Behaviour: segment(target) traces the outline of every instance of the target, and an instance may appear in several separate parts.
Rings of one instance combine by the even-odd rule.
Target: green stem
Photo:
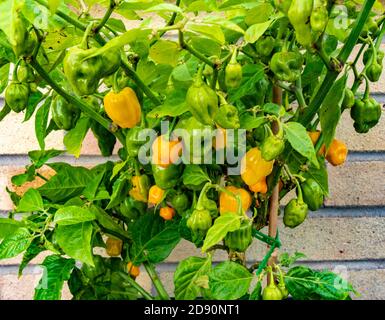
[[[294,91],[295,94],[298,102],[299,106],[300,113],[302,113],[305,109],[307,106],[303,93],[302,86],[302,82],[300,77],[297,81]]]
[[[68,93],[54,81],[39,63],[34,58],[29,61],[30,64],[40,76],[42,78],[46,81],[48,85],[50,85],[53,90],[63,97],[69,102],[78,107],[83,112],[101,125],[106,129],[113,133],[124,146],[125,140],[124,136],[121,131],[114,132],[113,128],[114,128],[113,124],[102,116],[97,112],[90,106],[84,102],[84,101],[77,97]]]
[[[147,300],[154,300],[150,293],[149,293],[133,279],[128,275],[125,273],[121,271],[119,271],[118,274],[131,285]]]
[[[113,12],[117,5],[115,0],[110,0],[110,4],[103,18],[100,22],[93,30],[94,34],[97,34],[104,26],[108,21]]]
[[[299,121],[306,127],[310,123],[315,115],[318,111],[322,104],[325,98],[333,85],[339,74],[339,70],[333,69],[334,70],[329,70],[321,86],[312,100],[309,106],[305,111],[303,116]],[[339,54],[337,59],[342,65],[346,62],[350,55],[353,49],[356,44],[361,32],[368,17],[375,2],[375,0],[366,0],[364,4],[361,12],[345,44]]]
[[[159,295],[162,300],[170,300],[170,298],[163,285],[159,278],[153,265],[149,262],[144,262],[143,264],[155,287]]]
[[[217,67],[215,63],[213,62],[208,58],[190,46],[185,42],[183,32],[181,31],[179,31],[179,43],[181,48],[186,50],[190,52],[193,55],[214,69]]]

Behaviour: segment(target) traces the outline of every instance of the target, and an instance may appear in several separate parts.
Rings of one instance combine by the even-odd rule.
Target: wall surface
[[[331,197],[325,201],[325,206],[318,212],[311,214],[305,223],[294,230],[285,229],[280,219],[281,238],[284,248],[291,252],[299,251],[305,253],[308,257],[303,263],[318,269],[330,268],[345,275],[362,295],[356,299],[385,299],[385,116],[383,116],[380,124],[367,135],[355,134],[349,114],[345,114],[336,134],[346,142],[350,150],[348,161],[344,166],[335,168],[329,167]],[[12,206],[5,189],[10,183],[10,177],[21,172],[28,163],[27,151],[39,149],[34,133],[34,121],[22,123],[23,115],[10,114],[0,124],[0,216],[5,217]],[[37,266],[45,256],[40,254],[26,270],[20,280],[17,276],[18,265],[20,257],[0,262],[0,299],[32,299],[35,286],[41,275],[41,271]],[[201,254],[190,244],[182,241],[165,263],[159,266],[158,270],[171,294],[173,290],[172,272],[179,261],[192,254]],[[98,156],[98,149],[94,139],[89,135],[83,147],[83,156],[78,161],[68,155],[61,156],[60,160],[80,165],[93,165],[105,160]],[[381,81],[373,87],[374,96],[381,104],[385,103],[385,73]],[[63,133],[53,133],[48,138],[47,148],[65,149],[62,143]],[[264,254],[265,248],[258,244],[249,249],[247,254],[250,261],[258,261]],[[147,290],[153,290],[147,276],[143,273],[138,280]],[[221,261],[227,257],[218,254],[214,260]],[[71,295],[66,288],[63,298],[70,299]],[[0,100],[0,109],[3,105],[3,100]]]

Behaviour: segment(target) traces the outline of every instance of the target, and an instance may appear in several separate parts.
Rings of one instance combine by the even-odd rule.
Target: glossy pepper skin
[[[20,64],[17,70],[17,80],[23,83],[31,83],[35,81],[35,77],[33,69],[23,60]]]
[[[262,299],[265,300],[282,300],[282,295],[281,291],[277,286],[274,281],[274,279],[271,267],[269,267],[268,271],[270,275],[270,279],[269,283],[263,290],[262,295]]]
[[[149,193],[148,199],[148,203],[154,205],[158,205],[163,200],[165,193],[165,191],[157,186],[155,185],[150,188]]]
[[[148,201],[148,197],[150,186],[150,180],[148,176],[146,175],[142,175],[140,176],[136,176],[132,177],[132,188],[129,192],[129,195],[134,199],[141,202],[147,203]]]
[[[160,167],[162,166],[152,165],[152,170],[156,185],[162,189],[165,190],[170,189],[176,186],[178,183],[180,179],[182,174],[183,168],[181,165],[172,165],[166,168]]]
[[[344,99],[342,103],[342,108],[345,109],[349,109],[353,107],[355,102],[355,96],[353,92],[350,89],[346,88],[345,90],[345,94]]]
[[[328,9],[327,8],[328,4],[328,0],[314,0],[312,13],[311,14],[310,22],[312,31],[318,32],[321,33],[325,30],[328,23],[329,17]]]
[[[133,278],[137,278],[140,274],[140,268],[138,266],[134,266],[131,261],[127,265],[127,270],[128,274],[130,274]]]
[[[112,121],[122,128],[133,128],[140,123],[141,119],[141,107],[135,92],[132,88],[126,87],[121,91],[117,93],[112,91],[107,94],[104,98],[104,103],[105,111]]]
[[[12,20],[10,32],[10,42],[16,57],[27,56],[32,54],[37,42],[35,35],[31,33],[29,33],[28,29],[28,25],[26,20],[21,11],[21,7],[17,7],[16,5],[12,12]]]
[[[371,82],[378,82],[382,74],[383,66],[376,61],[373,61],[367,69],[366,72],[366,74],[368,78]]]
[[[168,221],[172,220],[175,215],[176,214],[174,209],[170,207],[167,206],[160,209],[160,215],[164,220]]]
[[[351,116],[354,121],[354,127],[357,133],[366,133],[375,126],[377,125],[381,117],[382,110],[380,104],[373,98],[365,98],[361,100],[356,100],[354,105],[351,111]]]
[[[252,192],[257,193],[266,194],[268,190],[268,186],[266,180],[266,178],[264,178],[260,181],[253,185],[249,186],[249,188]]]
[[[113,238],[108,238],[106,242],[106,252],[109,256],[114,257],[120,256],[122,249],[123,244],[122,240]]]
[[[299,79],[301,75],[303,63],[303,58],[301,54],[296,52],[279,52],[274,54],[272,58],[270,63],[270,67],[272,71],[275,75],[278,80],[290,82],[294,82]]]
[[[26,109],[28,103],[30,91],[29,87],[27,84],[18,82],[16,81],[12,81],[7,87],[5,93],[5,100],[7,104],[11,109],[13,111],[17,113],[19,113],[24,110]]]
[[[254,185],[263,179],[271,174],[273,170],[274,161],[267,161],[262,158],[261,152],[259,148],[253,148],[248,151],[242,159],[241,164],[241,175],[243,180],[246,184],[250,186]]]
[[[226,236],[224,242],[225,240],[225,245],[231,250],[238,252],[245,252],[248,248],[252,242],[252,226],[250,222],[248,221],[242,221],[240,229],[233,232],[229,232]]]
[[[178,214],[183,215],[183,214],[190,206],[190,202],[188,196],[184,193],[177,193],[171,198],[170,202],[172,206],[177,212]]]
[[[321,187],[314,179],[308,178],[305,182],[301,183],[301,188],[304,202],[306,203],[311,211],[316,211],[320,209],[323,204],[324,200],[324,198],[323,191]]]
[[[243,78],[243,74],[242,67],[235,59],[230,62],[226,67],[225,72],[225,84],[227,88],[231,89],[235,89],[239,87],[241,83]]]
[[[258,55],[264,57],[269,57],[272,53],[274,49],[275,45],[275,40],[273,37],[269,36],[267,36],[257,41],[255,45],[255,48]]]
[[[313,0],[293,0],[290,6],[288,13],[288,17],[295,30],[296,34],[296,39],[301,45],[305,47],[309,47],[312,43],[312,35],[311,31],[310,20],[313,9]]]
[[[233,196],[225,192],[221,192],[219,202],[219,210],[221,215],[227,213],[231,213],[238,214],[238,204],[237,199]],[[229,186],[225,189],[236,196],[240,196],[241,200],[242,208],[243,212],[246,212],[250,208],[252,201],[251,197],[248,191],[242,188],[238,188],[233,186]]]
[[[193,211],[192,215],[188,218],[187,223],[188,228],[194,233],[200,236],[204,236],[210,228],[212,225],[212,219],[209,211],[204,209],[197,209]]]
[[[339,166],[345,163],[347,158],[348,153],[348,149],[345,143],[339,140],[335,139],[334,139],[331,144],[327,153],[326,158],[331,165],[335,166]]]
[[[368,65],[371,61],[373,54],[373,48],[368,48],[365,52],[363,56],[363,62],[365,66]],[[384,56],[385,56],[384,52],[380,50],[376,50],[376,57],[377,63],[381,65],[383,62]]]
[[[263,159],[267,161],[271,161],[276,159],[279,155],[281,155],[285,148],[285,141],[283,138],[283,131],[281,128],[280,131],[277,135],[273,134],[273,133],[269,127],[268,126],[269,135],[264,141],[261,146],[261,154]]]
[[[187,106],[189,110],[195,119],[201,123],[205,125],[213,125],[215,117],[218,111],[218,98],[216,92],[212,89],[205,83],[203,81],[199,72],[193,84],[189,89],[187,93],[186,100]]]
[[[290,228],[294,228],[298,226],[304,222],[308,214],[308,206],[303,200],[302,192],[298,185],[297,189],[298,195],[297,199],[292,199],[286,206],[284,210],[284,214],[283,221],[285,226]]]
[[[68,50],[63,62],[64,73],[73,90],[80,96],[91,95],[95,93],[99,85],[99,81],[101,77],[102,62],[99,56],[88,58],[87,57],[94,52],[94,49],[88,49],[84,50],[79,47],[73,47]]]
[[[51,110],[52,118],[55,123],[59,129],[68,131],[74,128],[80,116],[80,110],[69,103],[61,96],[57,95],[53,99],[51,103]]]
[[[226,104],[221,106],[215,118],[215,123],[221,127],[221,128],[228,129],[236,129],[240,128],[240,122],[238,109],[235,106]]]

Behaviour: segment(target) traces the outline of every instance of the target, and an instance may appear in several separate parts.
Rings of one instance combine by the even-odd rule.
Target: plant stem
[[[300,121],[305,127],[310,123],[315,115],[318,111],[322,104],[325,98],[333,85],[339,74],[339,70],[334,69],[329,70],[320,88],[319,89],[301,118]],[[337,59],[341,65],[345,64],[358,40],[365,23],[369,15],[374,4],[375,0],[366,0],[364,4],[361,12],[358,19],[357,19],[352,31],[349,36],[348,39],[340,52]]]
[[[94,34],[96,34],[102,29],[109,19],[117,5],[115,0],[110,0],[110,4],[103,18],[100,22],[93,30]]]
[[[133,279],[128,275],[125,273],[121,271],[119,271],[118,274],[131,285],[147,300],[154,300],[150,293],[149,293]]]
[[[162,300],[170,300],[170,298],[163,285],[159,278],[153,265],[149,262],[144,262],[143,264],[155,287],[159,295]]]
[[[53,90],[63,97],[69,102],[77,106],[80,110],[86,114],[101,125],[106,129],[113,133],[124,146],[125,140],[124,136],[121,131],[113,132],[114,125],[109,121],[102,116],[97,112],[90,106],[84,102],[84,101],[77,97],[68,93],[63,89],[55,82],[38,62],[38,61],[32,58],[29,62],[30,64],[40,76],[42,78],[46,81],[48,85],[50,85]]]
[[[184,36],[182,31],[179,31],[179,43],[181,48],[186,50],[190,52],[193,55],[214,69],[218,68],[217,67],[216,63],[213,62],[208,58],[190,46],[184,41]]]

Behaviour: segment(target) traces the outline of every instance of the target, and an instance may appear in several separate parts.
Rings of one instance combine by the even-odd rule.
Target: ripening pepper
[[[306,203],[311,211],[316,211],[320,209],[323,204],[324,200],[324,196],[323,191],[321,187],[314,179],[309,178],[300,185],[301,187],[304,202]]]
[[[274,277],[273,275],[272,268],[270,267],[268,267],[269,277],[269,283],[263,290],[262,295],[262,299],[265,300],[282,300],[283,297],[281,291],[277,286],[275,283]]]
[[[142,175],[140,176],[136,176],[132,177],[132,188],[129,192],[129,195],[134,199],[138,201],[147,203],[148,201],[148,197],[150,185],[150,180],[148,176],[146,175]]]
[[[294,82],[299,79],[301,75],[303,63],[303,58],[301,54],[297,52],[288,52],[282,51],[284,52],[278,52],[274,54],[272,58],[270,63],[270,67],[272,71],[275,75],[278,80],[290,82]]]
[[[313,31],[321,33],[324,31],[328,23],[329,17],[328,9],[327,8],[328,4],[328,0],[314,0],[312,13],[311,14],[310,22],[312,30]]]
[[[237,58],[237,50],[234,50],[232,57],[228,65],[226,66],[225,71],[225,84],[228,89],[237,89],[240,85],[242,81],[243,76],[242,65],[238,63]]]
[[[199,71],[192,86],[188,90],[186,98],[186,102],[188,109],[196,120],[205,125],[211,125],[214,123],[214,119],[218,111],[218,98],[216,92],[207,85],[202,79],[201,71],[200,73]]]
[[[59,129],[68,131],[74,128],[80,116],[80,110],[76,107],[69,103],[60,95],[56,95],[52,100],[51,105],[51,110],[52,118],[55,123]]]
[[[106,252],[109,256],[114,257],[116,257],[120,255],[122,250],[123,242],[122,240],[113,238],[108,238],[106,242]]]
[[[212,225],[212,219],[209,211],[204,209],[196,209],[188,219],[187,221],[187,225],[190,230],[197,235],[202,236],[206,235],[207,231],[209,230]]]
[[[91,54],[95,52],[95,49],[83,49],[79,47],[73,47],[68,50],[63,62],[64,73],[73,90],[80,96],[94,94],[99,86],[99,81],[101,77],[102,62],[99,56],[88,58]]]
[[[331,144],[327,153],[326,158],[328,162],[334,166],[339,166],[345,163],[348,153],[348,149],[345,143],[341,141],[340,140],[334,139]]]
[[[271,174],[273,170],[274,161],[267,161],[262,158],[261,152],[259,148],[253,148],[248,151],[242,159],[241,164],[241,175],[243,180],[246,184],[250,186],[254,185],[263,179]]]
[[[220,214],[230,213],[241,214],[238,210],[238,202],[235,196],[239,196],[240,198],[243,212],[247,212],[251,206],[252,200],[251,196],[250,196],[249,192],[244,189],[233,186],[229,186],[225,189],[234,195],[234,196],[226,192],[221,192],[219,202],[219,210]]]
[[[303,197],[301,188],[298,186],[297,188],[298,196],[296,199],[292,199],[286,206],[284,210],[284,214],[283,221],[286,227],[294,228],[298,226],[304,222],[308,214],[308,205],[303,201]]]
[[[167,206],[160,209],[160,215],[164,220],[168,221],[172,220],[175,215],[175,210],[172,208]]]
[[[156,184],[149,189],[148,203],[153,205],[157,205],[163,200],[165,193],[165,191],[157,186]]]
[[[240,229],[237,230],[233,232],[229,232],[226,236],[224,240],[226,245],[230,250],[238,252],[245,252],[248,248],[252,242],[252,224],[248,221],[246,220],[241,223]]]
[[[122,128],[133,128],[140,123],[141,119],[141,107],[135,92],[132,88],[126,87],[121,91],[117,93],[112,91],[107,94],[104,98],[104,103],[105,111],[112,121]]]
[[[249,188],[252,192],[257,193],[266,194],[268,190],[268,186],[266,181],[266,177],[265,177],[261,179],[262,180],[253,185],[249,186]]]
[[[256,42],[255,47],[257,54],[262,57],[269,57],[272,53],[274,49],[275,45],[275,40],[273,37],[269,36],[268,36],[260,39]]]
[[[216,124],[225,129],[236,129],[240,128],[240,122],[238,109],[234,106],[233,105],[225,104],[220,107],[215,119]]]
[[[380,104],[373,98],[364,97],[364,99],[360,100],[357,99],[351,111],[351,116],[354,121],[354,127],[357,133],[367,133],[372,128],[377,125],[380,119],[382,112]]]
[[[190,206],[190,202],[188,196],[184,193],[178,193],[174,195],[173,195],[170,201],[171,206],[176,210],[178,214],[183,215],[183,214]]]
[[[283,137],[283,130],[281,125],[280,129],[277,135],[273,134],[273,133],[268,125],[267,127],[269,132],[269,136],[265,139],[261,146],[261,154],[263,159],[267,161],[271,161],[276,159],[279,155],[281,155],[285,148],[285,141]]]
[[[5,93],[5,100],[6,104],[10,107],[12,111],[18,113],[24,110],[27,106],[29,98],[30,90],[28,85],[24,83],[21,83],[17,81],[12,81],[7,87]]]
[[[274,4],[276,9],[280,11],[286,15],[288,14],[289,9],[291,5],[292,0],[274,0]]]
[[[132,262],[129,262],[127,265],[127,271],[129,275],[135,278],[137,278],[140,274],[140,269],[139,267],[132,264]]]
[[[165,135],[157,137],[154,141],[152,145],[152,164],[154,164],[166,168],[173,164],[177,163],[181,155],[182,151],[182,143],[178,140],[171,140]]]
[[[355,96],[351,89],[346,88],[345,91],[344,99],[342,103],[342,109],[348,109],[352,108],[355,102]]]
[[[288,13],[288,17],[290,21],[295,30],[297,40],[301,45],[305,47],[309,47],[312,43],[312,35],[310,23],[312,11],[313,11],[313,0],[293,0],[290,6]]]
[[[183,166],[179,165],[172,165],[166,168],[160,167],[162,166],[152,165],[152,171],[155,182],[157,186],[164,190],[170,189],[176,186],[178,183],[181,177],[183,170]]]

